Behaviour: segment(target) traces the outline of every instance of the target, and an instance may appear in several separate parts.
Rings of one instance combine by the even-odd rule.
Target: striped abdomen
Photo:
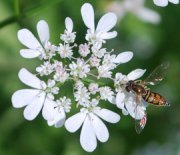
[[[164,106],[162,105],[167,106],[169,105],[166,101],[164,97],[163,98],[160,94],[153,92],[152,92],[149,90],[148,90],[145,92],[147,93],[142,96],[145,101],[154,105],[160,106]]]

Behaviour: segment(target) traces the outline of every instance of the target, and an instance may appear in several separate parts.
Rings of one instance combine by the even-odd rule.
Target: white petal
[[[179,4],[179,0],[170,0],[168,1],[174,4]]]
[[[34,58],[38,57],[41,53],[37,50],[27,49],[24,49],[20,50],[20,53],[22,57],[27,58]]]
[[[97,142],[95,134],[91,123],[88,116],[87,118],[86,116],[86,118],[82,127],[82,129],[80,135],[80,141],[81,145],[85,151],[90,152],[94,151],[97,145]]]
[[[116,37],[117,36],[117,32],[115,31],[111,31],[113,32],[106,32],[102,34],[101,33],[101,38],[104,39],[111,39]]]
[[[48,121],[48,125],[50,126],[54,125],[57,129],[58,128],[64,125],[66,116],[65,117],[65,112],[63,111],[59,112],[58,109],[59,108],[55,109],[54,114],[54,119],[50,121]]]
[[[127,115],[129,114],[127,110],[126,109],[122,109],[122,114],[126,116]]]
[[[115,78],[115,79],[119,81],[120,80],[126,79],[127,77],[121,73],[116,73]]]
[[[65,26],[67,30],[67,31],[71,33],[73,29],[73,22],[71,18],[67,17],[65,20]]]
[[[137,107],[137,112],[135,114],[135,119],[139,120],[143,118],[145,116],[145,112],[144,107],[140,106]]]
[[[63,126],[65,122],[65,116],[62,116],[62,118],[58,120],[55,124],[55,127],[58,128]]]
[[[94,32],[95,31],[94,16],[94,11],[92,5],[88,3],[85,3],[81,8],[81,14],[84,22],[86,26]]]
[[[127,75],[127,78],[130,80],[135,80],[143,76],[146,71],[144,68],[144,70],[142,69],[136,69],[132,71]]]
[[[108,101],[113,104],[116,104],[116,97],[112,96],[114,97],[108,98]]]
[[[44,119],[49,120],[53,120],[54,118],[54,108],[55,102],[51,100],[47,97],[46,97],[43,108],[42,113],[42,114],[44,118]]]
[[[104,120],[110,123],[118,123],[116,122],[120,121],[120,116],[116,113],[107,109],[106,109],[102,108],[104,109],[99,110],[96,114]]]
[[[66,120],[65,125],[66,129],[70,132],[72,133],[77,131],[81,126],[84,121],[84,120],[86,116],[86,114],[84,113],[80,113],[82,112],[78,113],[72,116]]]
[[[39,90],[31,89],[21,89],[23,90],[19,90],[15,92],[12,96],[12,101],[13,107],[18,108],[24,107],[26,105],[30,103],[40,92]]]
[[[156,5],[159,6],[164,7],[168,5],[168,0],[153,0]]]
[[[131,60],[133,56],[133,52],[127,51],[125,52],[123,52],[119,54],[118,55],[115,60],[115,63],[125,63]]]
[[[136,102],[132,100],[127,100],[129,101],[125,102],[125,105],[128,112],[134,119],[135,115],[136,103]]]
[[[145,113],[144,111],[144,107],[143,107],[139,105],[136,105],[138,104],[134,101],[129,101],[125,103],[127,110],[132,117],[138,120],[143,118]]]
[[[98,23],[96,30],[97,32],[102,31],[103,32],[107,32],[113,28],[117,22],[117,16],[113,13],[108,13],[103,16],[101,18]]]
[[[19,72],[18,77],[19,75],[20,80],[25,84],[29,86],[34,88],[41,89],[41,81],[34,75],[27,70],[28,69],[22,68]]]
[[[50,36],[49,31],[49,27],[46,21],[42,20],[40,20],[37,25],[37,31],[42,44],[45,45],[46,42],[49,41]]]
[[[116,96],[116,104],[118,108],[123,109],[124,109],[124,106],[125,94],[121,92],[119,92]]]
[[[137,16],[144,21],[155,24],[159,23],[161,19],[160,15],[156,12],[152,10],[146,8],[143,8],[139,9],[136,13]]]
[[[39,42],[31,32],[27,29],[22,29],[18,31],[18,38],[21,43],[25,46],[31,49],[37,50],[35,49],[39,48],[42,48],[41,44]]]
[[[25,119],[30,120],[31,120],[35,119],[41,110],[44,103],[45,98],[45,94],[43,91],[42,93],[35,97],[31,102],[31,103],[28,104],[24,111],[24,115]]]
[[[95,132],[97,139],[102,142],[106,142],[107,141],[109,137],[109,133],[107,128],[103,122],[96,116],[93,114],[91,115],[91,119],[92,121],[91,122]]]

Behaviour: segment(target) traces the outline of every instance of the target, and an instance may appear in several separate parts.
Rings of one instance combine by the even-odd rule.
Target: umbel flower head
[[[82,18],[87,29],[85,36],[84,42],[80,43],[75,42],[77,33],[73,29],[74,24],[71,18],[67,17],[65,20],[65,30],[60,36],[60,43],[55,45],[49,41],[50,37],[48,23],[41,19],[37,24],[38,39],[27,29],[22,29],[18,31],[18,40],[27,48],[20,50],[21,56],[25,58],[38,58],[41,60],[41,64],[34,69],[33,74],[23,67],[19,72],[19,80],[31,88],[18,90],[12,95],[12,101],[13,107],[18,108],[25,107],[24,112],[25,119],[33,121],[42,110],[43,119],[44,118],[49,126],[60,127],[64,125],[68,132],[74,133],[81,128],[80,139],[80,143],[83,149],[88,152],[91,152],[95,150],[97,146],[97,140],[103,143],[109,139],[109,132],[103,121],[115,124],[120,121],[120,115],[104,107],[104,104],[109,104],[112,106],[116,106],[122,110],[124,114],[128,115],[128,114],[135,118],[134,109],[137,104],[134,94],[125,90],[124,87],[129,80],[135,80],[139,78],[144,74],[145,70],[137,69],[131,72],[126,76],[119,72],[115,73],[114,71],[119,65],[127,63],[132,59],[133,55],[132,51],[127,51],[119,53],[108,49],[104,46],[107,40],[117,37],[117,32],[112,30],[118,20],[116,16],[113,12],[108,13],[101,17],[96,27],[95,25],[94,16],[94,11],[92,5],[86,2],[81,8],[81,12]],[[138,117],[135,119],[142,119],[146,107],[143,105],[139,105],[138,110]],[[114,85],[104,82],[105,79],[112,81]],[[77,107],[72,111],[76,113],[70,116],[72,107]]]

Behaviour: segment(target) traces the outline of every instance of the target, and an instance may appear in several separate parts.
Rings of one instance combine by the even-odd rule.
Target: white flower
[[[114,81],[115,87],[117,92],[124,90],[124,87],[129,80],[126,75],[124,75],[121,73],[116,73]]]
[[[116,73],[115,79],[114,81],[117,93],[116,98],[116,104],[118,108],[122,109],[123,114],[127,115],[128,113],[134,118],[136,112],[138,116],[141,111],[144,111],[144,108],[145,107],[138,103],[136,103],[136,95],[131,92],[128,93],[125,88],[128,81],[133,80],[133,81],[139,78],[144,74],[146,70],[138,69],[136,69],[132,71],[126,76],[120,73]],[[136,106],[139,112],[139,114],[135,109],[135,108]],[[139,120],[139,117],[138,118]]]
[[[131,60],[133,56],[133,53],[129,51],[125,51],[127,52],[123,52],[117,55],[117,56],[115,55],[105,54],[104,59],[103,57],[102,65],[98,67],[98,71],[99,77],[110,78],[112,73],[112,71],[110,70],[112,70],[118,66],[119,65],[123,63],[125,63]]]
[[[92,106],[93,108],[97,106],[99,104],[99,100],[98,100],[94,98],[93,98],[90,103],[89,107],[87,107],[91,109]]]
[[[59,55],[60,53],[61,58],[71,58],[73,54],[72,49],[73,48],[68,45],[70,44],[66,44],[62,45],[64,44],[59,44],[58,51]]]
[[[60,39],[64,41],[66,43],[73,43],[74,42],[76,37],[75,32],[71,32],[73,31],[73,22],[71,18],[67,17],[65,20],[65,24],[66,30],[65,30],[63,35],[62,33]]]
[[[52,99],[52,95],[57,93],[58,91],[59,90],[55,87],[54,86],[53,81],[49,81],[47,86],[44,82],[40,81],[37,77],[25,69],[21,69],[19,73],[19,77],[22,82],[27,85],[33,88],[29,89],[25,89],[19,90],[14,93],[12,97],[12,103],[15,108],[20,108],[26,106],[26,107],[24,111],[24,117],[28,120],[34,120],[41,110],[42,108],[42,114],[45,120],[52,120],[53,118],[53,108],[54,102]]]
[[[70,74],[76,77],[77,76],[81,78],[83,78],[87,76],[87,74],[90,70],[90,65],[89,64],[85,64],[87,63],[82,59],[78,58],[76,63],[74,62],[72,62],[69,66],[70,70],[71,70]]]
[[[96,83],[90,83],[88,88],[90,92],[90,93],[94,95],[95,94],[99,91],[98,86],[98,84]]]
[[[98,67],[100,65],[100,61],[102,61],[95,56],[93,54],[90,59],[90,65],[93,67]]]
[[[81,10],[81,14],[84,22],[88,29],[86,37],[86,40],[92,43],[92,44],[96,44],[100,45],[105,42],[106,39],[110,39],[116,37],[117,35],[117,31],[109,32],[115,25],[117,21],[117,18],[115,14],[113,13],[108,13],[103,16],[99,21],[95,30],[94,15],[94,11],[92,5],[88,3],[86,3],[82,6]]]
[[[99,49],[100,48],[96,46],[92,46],[91,50],[92,48],[92,52],[96,57],[101,58],[103,57],[106,52],[106,49],[105,48]]]
[[[79,53],[82,57],[86,57],[90,52],[89,47],[89,45],[85,43],[86,44],[80,44],[79,49]]]
[[[59,89],[60,88],[56,87],[55,83],[56,84],[54,80],[50,80],[50,78],[47,83],[47,87],[45,84],[46,94],[47,92],[47,97],[48,97],[53,100],[54,100],[54,94],[58,94],[59,90]]]
[[[27,29],[22,29],[18,31],[18,38],[21,43],[29,49],[24,49],[20,50],[20,53],[22,57],[27,58],[34,58],[39,57],[45,59],[50,59],[54,54],[56,50],[56,46],[52,45],[51,44],[49,41],[49,29],[48,25],[44,20],[40,20],[37,25],[37,29],[38,33],[41,43],[37,40],[33,34]]]
[[[71,100],[65,97],[65,96],[63,97],[58,100],[57,99],[55,103],[54,101],[54,107],[53,118],[52,120],[48,120],[48,125],[50,126],[54,125],[57,128],[63,126],[66,118],[66,114],[64,114],[70,112],[71,106]]]
[[[63,65],[62,62],[57,61],[56,60],[54,64],[55,72],[55,73],[53,77],[54,77],[54,80],[58,81],[62,83],[63,83],[68,79],[69,75],[66,71],[64,67],[63,69]]]
[[[56,72],[61,72],[65,70],[64,66],[63,68],[63,63],[61,61],[55,60],[53,66]]]
[[[65,96],[56,101],[58,105],[58,107],[62,107],[66,113],[70,112],[71,106],[71,100],[67,98]]]
[[[117,84],[121,86],[122,85],[126,84],[128,81],[133,80],[133,81],[141,77],[142,77],[146,70],[140,69],[136,69],[132,71],[127,75],[128,76],[121,74],[123,73],[116,73],[114,82],[116,83],[114,84]]]
[[[122,113],[125,115],[129,115],[128,114],[133,118],[137,120],[138,120],[142,119],[145,115],[146,105],[142,102],[144,101],[138,102],[136,100],[136,96],[133,95],[135,94],[129,93],[123,92],[125,93],[119,93],[116,97],[116,101],[120,102],[121,101],[122,103],[117,105],[118,108],[122,109]]]
[[[101,99],[106,101],[107,100],[112,103],[113,103],[114,97],[114,93],[111,89],[110,87],[106,86],[104,87],[100,87],[99,90],[101,98]]]
[[[161,19],[159,14],[153,10],[150,9],[144,6],[145,0],[125,0],[121,2],[116,1],[109,4],[111,5],[108,6],[108,10],[113,11],[117,14],[120,20],[129,12],[130,12],[139,18],[140,20],[154,24],[155,24],[159,23]],[[164,0],[160,0],[158,1],[162,1]]]
[[[79,103],[77,104],[85,107],[88,107],[89,105],[90,93],[89,93],[87,88],[85,87],[80,87],[77,89],[78,90],[74,92],[75,101],[76,101]]]
[[[45,60],[50,59],[57,54],[55,52],[57,51],[57,47],[54,45],[52,45],[49,41],[47,42],[46,42],[44,46],[45,50],[46,51],[42,52],[41,56],[40,54],[40,59],[47,59]]]
[[[78,113],[72,116],[66,120],[65,125],[66,129],[70,132],[72,133],[76,132],[82,125],[82,127],[80,135],[80,142],[83,149],[88,152],[91,152],[95,150],[97,146],[97,139],[101,142],[103,143],[107,141],[109,137],[109,133],[107,128],[101,119],[102,119],[110,123],[116,123],[120,120],[120,116],[114,112],[111,111],[107,109],[101,109],[101,108],[96,106],[92,106],[92,107],[80,109],[82,110]]]
[[[115,68],[116,68],[117,64],[116,66],[115,61],[116,55],[113,55],[108,54],[104,55],[102,63],[103,66],[107,66],[108,69],[111,70]]]
[[[110,70],[109,66],[105,65],[102,65],[98,67],[98,78],[102,77],[105,78],[111,78],[112,74],[112,72]]]
[[[127,52],[123,52],[117,55],[117,56],[115,55],[105,54],[103,58],[102,65],[104,66],[108,66],[106,67],[110,70],[113,70],[115,68],[119,65],[127,62],[131,60],[133,56],[133,53],[129,51],[125,51]]]
[[[168,2],[175,4],[179,4],[179,0],[153,0],[154,4],[158,6],[164,7],[168,5]]]
[[[80,80],[76,81],[76,82],[74,86],[74,89],[78,89],[77,90],[82,88],[84,85],[85,84],[81,81]]]
[[[58,81],[62,83],[63,83],[68,79],[69,75],[66,71],[61,71],[63,72],[56,72],[54,75],[54,80]]]
[[[41,74],[39,75],[42,76],[46,75],[46,76],[50,74],[54,71],[54,66],[50,64],[50,62],[49,61],[45,61],[44,64],[36,68],[36,71]]]

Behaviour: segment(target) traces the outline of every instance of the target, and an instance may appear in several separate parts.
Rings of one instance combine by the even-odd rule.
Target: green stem
[[[18,20],[17,16],[14,16],[10,17],[1,22],[0,23],[0,28],[6,27],[5,26],[13,23],[18,21]]]
[[[85,78],[84,78],[80,80],[84,81],[86,84],[95,83],[96,83],[100,86],[103,86],[107,84],[96,80]]]
[[[12,16],[0,22],[0,28],[2,28],[8,25],[13,23],[18,22],[24,18],[26,18],[33,15],[35,13],[39,11],[40,10],[50,7],[50,6],[55,4],[61,1],[62,0],[51,0],[46,2],[40,3],[37,5],[22,12],[21,10],[20,12],[19,4],[19,0],[14,0],[14,3],[15,15]]]
[[[14,5],[15,15],[18,17],[20,15],[20,11],[19,0],[14,0]]]

